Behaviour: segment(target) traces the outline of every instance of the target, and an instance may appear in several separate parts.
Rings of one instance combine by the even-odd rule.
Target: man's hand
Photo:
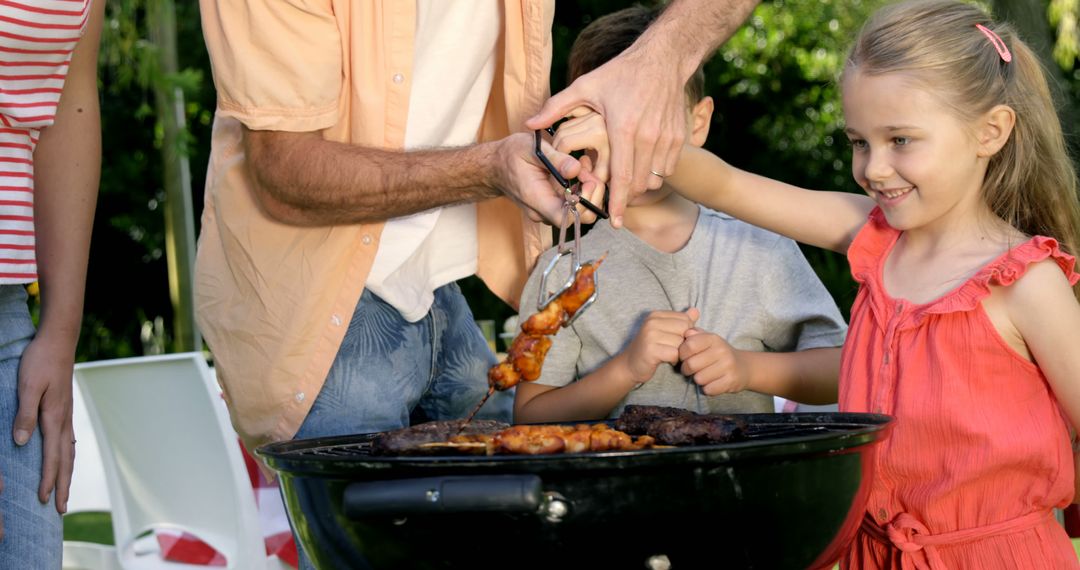
[[[685,312],[667,311],[654,311],[647,316],[636,336],[625,351],[627,364],[632,380],[637,383],[643,383],[650,380],[661,363],[677,364],[679,357],[679,348],[683,343],[684,335],[693,325],[699,315],[699,310],[692,308]]]
[[[684,340],[679,348],[679,357],[682,362],[680,372],[702,387],[706,395],[714,395],[737,392],[747,389],[749,378],[739,357],[739,352],[733,348],[722,338],[718,335],[691,328],[686,331]]]
[[[525,122],[528,128],[545,128],[580,107],[587,107],[602,115],[607,124],[611,145],[609,186],[611,191],[609,207],[613,227],[621,227],[624,208],[629,200],[649,189],[659,188],[663,181],[662,176],[673,171],[685,138],[687,102],[684,87],[686,79],[670,61],[666,61],[656,52],[632,47],[624,53],[578,79],[566,89],[549,99],[538,114]],[[607,166],[597,161],[598,173],[607,170]]]
[[[522,206],[531,220],[559,226],[563,218],[564,191],[534,154],[534,135],[530,133],[516,133],[498,142],[496,186],[506,195]],[[582,196],[594,203],[597,196],[602,197],[603,185],[590,170],[581,165],[591,166],[587,158],[580,162],[568,154],[556,150],[544,140],[541,147],[545,155],[565,179],[579,178],[582,184]],[[582,223],[595,222],[595,215],[580,207]]]
[[[60,515],[66,512],[75,452],[72,422],[72,385],[73,359],[65,356],[74,353],[69,347],[58,346],[39,334],[28,346],[23,354],[18,373],[18,394],[19,408],[14,422],[13,435],[16,444],[25,445],[40,422],[43,441],[43,457],[42,476],[38,492],[40,501],[45,504],[55,489],[55,506]]]

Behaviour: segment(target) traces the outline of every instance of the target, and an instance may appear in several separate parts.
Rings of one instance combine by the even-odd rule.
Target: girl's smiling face
[[[852,146],[852,166],[854,179],[882,209],[890,225],[899,230],[948,225],[959,216],[977,215],[985,206],[981,198],[981,187],[987,164],[986,158],[979,156],[979,148],[974,134],[943,101],[907,75],[899,73],[868,75],[850,69],[843,80],[843,102],[847,134]]]

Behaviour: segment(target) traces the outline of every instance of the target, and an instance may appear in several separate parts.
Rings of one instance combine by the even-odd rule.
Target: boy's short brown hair
[[[655,6],[650,8],[637,5],[601,16],[584,28],[575,40],[571,48],[568,63],[568,84],[577,78],[599,67],[625,50],[641,35],[663,10],[663,5]],[[699,67],[686,83],[685,90],[691,104],[695,104],[705,96],[703,67]]]

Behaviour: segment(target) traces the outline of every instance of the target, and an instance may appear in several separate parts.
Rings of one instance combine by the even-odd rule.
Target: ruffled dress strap
[[[893,247],[899,237],[901,232],[891,227],[879,207],[875,207],[868,216],[868,221],[856,235],[848,249],[847,256],[853,278],[862,285],[877,280],[881,264],[888,251]]]
[[[1044,236],[1035,236],[1009,250],[982,268],[963,285],[952,293],[941,298],[926,307],[927,313],[947,313],[957,311],[973,310],[985,298],[991,294],[990,286],[1009,286],[1021,277],[1032,264],[1051,259],[1059,266],[1071,285],[1075,285],[1080,279],[1080,274],[1076,270],[1076,261],[1074,256],[1064,252],[1056,239]]]
[[[1031,264],[1051,259],[1060,267],[1070,284],[1074,285],[1080,280],[1075,257],[1063,251],[1056,239],[1044,236],[1035,236],[1006,252],[982,268],[961,286],[936,300],[914,308],[915,316],[971,310],[990,294],[991,286],[1009,286],[1022,276]],[[882,264],[902,233],[891,227],[880,208],[876,207],[868,215],[868,221],[854,238],[847,255],[853,278],[861,285],[868,288],[870,303],[880,309],[888,306],[888,299],[881,280]]]

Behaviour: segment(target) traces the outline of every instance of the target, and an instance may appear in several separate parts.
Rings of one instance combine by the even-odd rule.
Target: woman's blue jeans
[[[0,569],[55,570],[61,567],[62,545],[62,521],[54,506],[54,492],[47,503],[43,504],[38,500],[38,488],[41,480],[42,462],[42,441],[40,428],[35,430],[29,442],[23,446],[16,446],[11,432],[18,407],[18,371],[22,353],[34,336],[35,330],[28,309],[26,291],[22,285],[0,285],[0,476],[3,480],[3,488],[0,492],[0,515],[3,519],[4,536],[0,542]]]

